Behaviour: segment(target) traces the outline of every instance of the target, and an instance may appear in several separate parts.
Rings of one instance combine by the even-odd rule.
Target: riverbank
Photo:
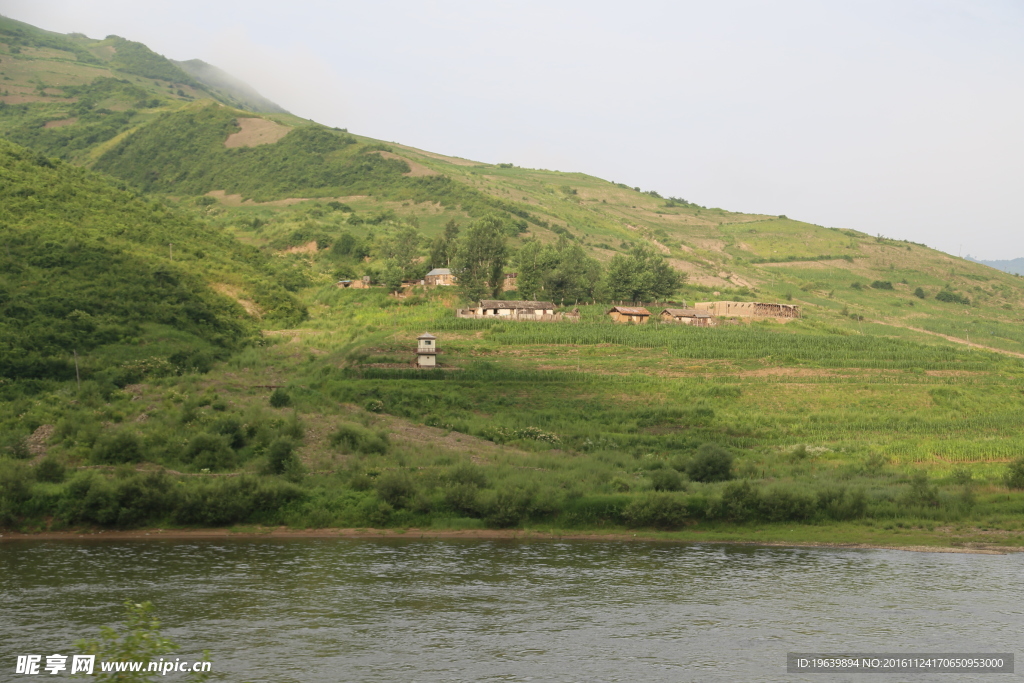
[[[200,529],[166,529],[158,528],[130,530],[85,529],[29,533],[13,531],[0,531],[0,542],[23,540],[204,540],[259,538],[289,539],[320,538],[373,539],[447,539],[545,541],[557,540],[698,543],[779,547],[900,550],[911,552],[995,554],[1024,552],[1024,538],[1017,534],[1000,543],[993,536],[1008,536],[977,528],[963,529],[909,530],[893,533],[889,530],[865,528],[854,529],[843,527],[804,528],[796,527],[786,530],[726,528],[664,532],[652,531],[581,532],[551,529],[391,529],[349,528],[303,529],[249,526]],[[832,540],[807,540],[808,532],[827,531]]]

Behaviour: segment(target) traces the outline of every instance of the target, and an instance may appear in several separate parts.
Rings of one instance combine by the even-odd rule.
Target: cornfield
[[[828,368],[913,369],[985,371],[1007,362],[1020,365],[1020,361],[1010,361],[990,352],[970,351],[941,346],[927,346],[903,340],[876,336],[807,334],[768,330],[750,326],[727,328],[703,328],[662,325],[620,325],[609,323],[548,324],[544,323],[512,323],[453,319],[448,329],[487,329],[489,338],[503,345],[516,346],[542,344],[573,345],[615,344],[640,349],[666,349],[676,358],[732,360],[763,359]]]

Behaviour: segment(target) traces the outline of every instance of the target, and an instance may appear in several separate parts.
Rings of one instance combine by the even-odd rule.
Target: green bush
[[[936,294],[935,299],[942,302],[953,303],[964,305],[970,305],[970,300],[966,297],[948,290],[942,290]]]
[[[389,449],[389,442],[386,432],[375,433],[358,425],[343,422],[330,436],[330,443],[335,447],[339,447],[351,452],[365,454],[386,454]]]
[[[28,438],[24,436],[11,438],[6,449],[8,453],[12,458],[22,460],[31,459],[32,453],[28,445]]]
[[[25,464],[20,463],[0,461],[0,527],[13,526],[17,520],[26,512],[23,507],[31,497],[31,486],[30,473]]]
[[[416,486],[408,472],[399,470],[386,472],[377,479],[375,487],[380,498],[395,508],[405,508],[416,492]]]
[[[817,492],[817,509],[823,516],[836,520],[849,520],[863,517],[867,511],[867,497],[863,490],[857,490],[850,492],[844,487],[827,488]]]
[[[1020,457],[1009,464],[1004,479],[1007,487],[1011,489],[1024,489],[1024,457]]]
[[[300,463],[298,458],[294,451],[295,445],[291,439],[285,438],[277,438],[269,446],[267,450],[268,464],[268,469],[269,473],[279,475],[296,472],[300,468]]]
[[[114,464],[135,463],[143,461],[142,441],[134,431],[121,430],[111,435],[107,435],[99,440],[93,448],[92,461],[101,464]]]
[[[303,491],[294,484],[277,479],[265,479],[243,476],[239,477],[220,477],[195,483],[187,488],[176,503],[172,516],[173,521],[183,524],[205,526],[217,526],[242,522],[258,523],[262,520],[277,522],[279,518],[279,510],[288,503],[301,499],[304,495]]]
[[[666,529],[678,528],[684,525],[689,518],[689,511],[681,498],[667,493],[653,493],[636,498],[629,503],[622,512],[622,516],[631,527],[650,527]]]
[[[674,469],[665,468],[654,470],[650,475],[650,479],[654,490],[659,491],[678,491],[683,489],[683,482],[679,473]]]
[[[917,287],[914,292],[914,296],[920,299],[926,299],[926,294],[922,287]]]
[[[445,472],[445,477],[447,481],[454,485],[468,485],[477,488],[482,488],[487,486],[487,478],[483,468],[469,463],[463,463]]]
[[[924,472],[916,472],[911,479],[909,488],[904,495],[902,502],[907,505],[912,506],[935,507],[939,506],[939,499],[938,492],[935,486],[929,483],[928,475]]]
[[[478,516],[481,511],[479,496],[480,489],[476,486],[466,483],[457,483],[444,488],[443,503],[454,512],[469,516]]]
[[[393,507],[388,503],[375,496],[371,496],[363,500],[357,507],[357,512],[360,523],[373,527],[383,527],[387,525],[391,518],[394,511]]]
[[[699,447],[695,454],[686,467],[687,474],[692,481],[705,482],[711,482],[726,481],[732,478],[733,455],[728,451],[717,444],[708,443]]]
[[[487,491],[483,501],[484,515],[487,524],[501,528],[517,526],[528,516],[533,498],[532,493],[524,488],[513,486],[508,486],[497,491]]]
[[[270,405],[275,408],[281,408],[290,406],[292,402],[291,397],[286,391],[281,388],[277,388],[272,393],[269,400]]]
[[[36,467],[35,476],[38,481],[52,483],[62,483],[66,475],[66,469],[64,465],[54,457],[50,456],[43,459]]]
[[[184,460],[196,469],[205,469],[216,470],[229,469],[237,465],[237,458],[235,453],[228,444],[228,439],[221,435],[204,432],[191,437],[182,456]]]

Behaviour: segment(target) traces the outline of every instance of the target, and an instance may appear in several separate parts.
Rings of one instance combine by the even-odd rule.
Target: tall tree
[[[430,263],[431,268],[450,267],[457,247],[457,240],[460,230],[459,226],[455,220],[451,219],[446,225],[443,235],[439,235],[433,242],[431,246]]]
[[[628,255],[617,254],[609,264],[605,277],[607,294],[612,300],[647,301],[666,298],[672,295],[685,280],[685,275],[674,270],[652,246],[641,244],[632,248]]]
[[[516,265],[518,274],[517,289],[524,298],[537,298],[543,294],[544,299],[577,301],[592,298],[600,281],[601,269],[597,261],[587,256],[582,247],[562,237],[556,244],[543,246],[535,240],[528,241],[516,254]]]
[[[403,277],[410,278],[412,273],[415,259],[420,253],[420,247],[421,237],[416,228],[410,225],[402,225],[382,236],[378,244],[378,255],[402,271]]]
[[[453,273],[457,278],[463,297],[470,301],[478,300],[488,295],[496,297],[500,295],[504,279],[504,268],[508,254],[505,235],[505,223],[499,216],[489,215],[474,222],[458,240],[455,256],[452,261]]]

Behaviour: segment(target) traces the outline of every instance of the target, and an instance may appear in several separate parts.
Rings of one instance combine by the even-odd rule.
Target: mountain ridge
[[[1019,257],[1014,259],[994,260],[989,260],[977,259],[968,254],[964,258],[975,263],[983,264],[1001,271],[1018,275],[1024,275],[1024,257]]]

